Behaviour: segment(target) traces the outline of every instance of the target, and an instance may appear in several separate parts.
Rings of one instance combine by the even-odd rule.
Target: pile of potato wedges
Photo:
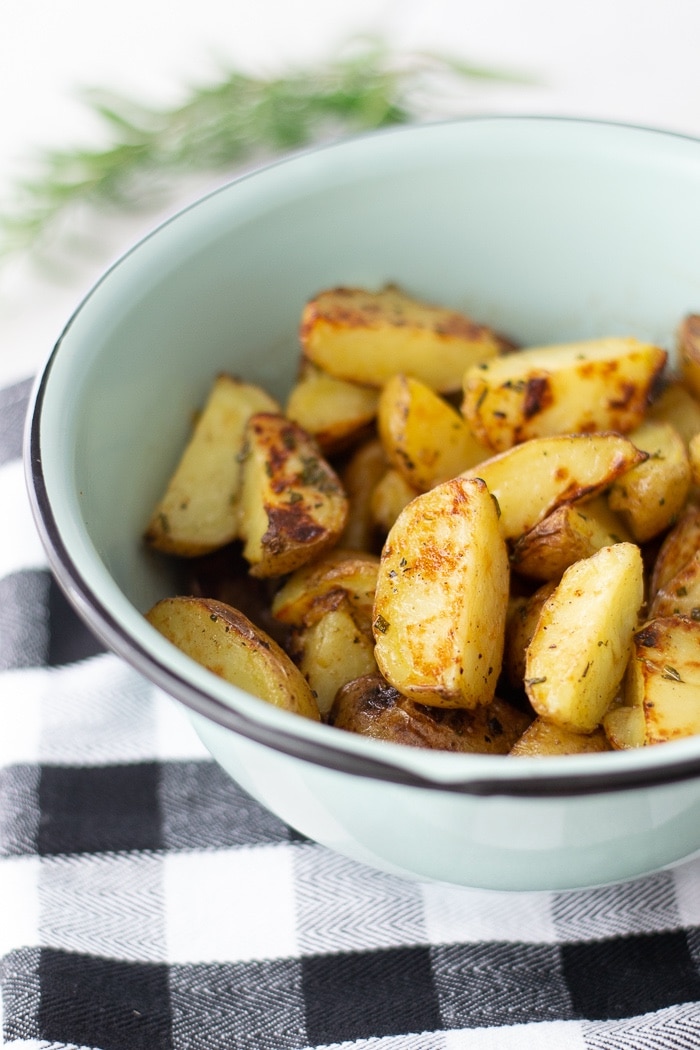
[[[154,555],[177,559],[182,588],[146,613],[152,626],[209,670],[272,704],[341,729],[408,746],[518,756],[586,753],[654,745],[700,731],[700,315],[679,318],[673,366],[668,350],[629,335],[526,348],[461,312],[422,301],[391,284],[377,291],[341,287],[324,291],[302,306],[298,378],[284,405],[244,377],[217,375],[174,472],[155,502],[144,536]]]

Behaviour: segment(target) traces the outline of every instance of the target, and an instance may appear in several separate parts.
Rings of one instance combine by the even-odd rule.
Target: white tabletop
[[[175,99],[183,85],[212,78],[220,62],[234,63],[252,71],[272,71],[320,59],[352,33],[379,32],[397,48],[437,48],[484,66],[501,67],[535,77],[536,86],[487,85],[465,97],[464,112],[528,112],[600,117],[663,127],[700,136],[700,4],[693,0],[593,0],[563,4],[555,0],[487,0],[351,0],[198,0],[197,4],[174,8],[170,0],[124,0],[108,9],[92,0],[68,0],[50,6],[42,0],[2,0],[0,7],[0,108],[3,146],[0,156],[0,202],[8,200],[14,180],[26,172],[34,150],[51,145],[98,145],[97,129],[75,93],[83,86],[109,87],[156,102]],[[0,385],[37,372],[76,304],[109,262],[169,212],[222,180],[220,175],[189,182],[165,211],[105,222],[98,250],[93,255],[77,254],[60,280],[45,276],[17,257],[0,269]]]

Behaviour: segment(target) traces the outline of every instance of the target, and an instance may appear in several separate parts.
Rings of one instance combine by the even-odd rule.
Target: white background
[[[503,67],[536,77],[537,86],[484,88],[464,96],[463,112],[529,112],[601,117],[663,127],[700,136],[700,2],[696,0],[588,0],[584,3],[553,0],[351,0],[201,0],[185,5],[166,0],[123,0],[110,6],[91,0],[0,0],[0,205],[7,207],[14,180],[27,172],[35,150],[52,145],[95,145],[99,133],[76,94],[83,87],[108,87],[156,102],[176,100],[185,84],[210,80],[222,63],[234,63],[251,72],[274,72],[322,58],[351,34],[380,32],[397,48],[438,48],[480,65]],[[91,255],[76,256],[61,277],[46,278],[23,258],[14,258],[0,269],[0,384],[29,376],[39,370],[76,303],[110,261],[163,217],[163,211],[97,224],[99,248]],[[185,185],[170,211],[221,180],[221,175]]]

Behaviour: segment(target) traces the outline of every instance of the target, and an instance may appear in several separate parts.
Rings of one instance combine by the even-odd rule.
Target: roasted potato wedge
[[[511,565],[514,570],[525,577],[537,580],[557,580],[567,567],[576,561],[590,556],[601,548],[619,542],[631,540],[631,536],[619,517],[611,510],[605,497],[600,496],[583,504],[564,504],[558,507],[515,542],[511,551]]]
[[[649,408],[646,418],[650,421],[670,423],[675,427],[687,446],[693,437],[700,433],[700,402],[696,398],[682,382],[676,380],[669,383],[663,390]]]
[[[154,509],[145,533],[147,544],[162,552],[182,557],[197,557],[224,546],[236,538],[238,530],[238,499],[240,476],[240,456],[245,426],[251,414],[262,411],[273,412],[280,410],[277,402],[258,386],[242,382],[223,373],[215,379],[190,439],[164,493]]]
[[[424,383],[410,376],[398,374],[387,381],[381,392],[378,409],[378,431],[388,460],[415,490],[425,491],[488,458],[486,450],[474,437],[467,423],[453,406]]]
[[[375,484],[370,503],[372,518],[376,529],[385,536],[393,525],[400,512],[420,493],[406,479],[404,475],[394,468],[388,468],[380,479]]]
[[[499,529],[497,509],[483,481],[476,479],[454,478],[415,498],[400,514],[389,533],[381,557],[374,604],[375,659],[382,674],[401,693],[423,704],[471,708],[492,702],[502,662],[509,583],[507,551]]]
[[[299,629],[294,635],[292,655],[314,694],[322,717],[328,714],[338,690],[348,682],[365,675],[377,672],[372,636],[358,627],[347,598],[343,597],[309,626]]]
[[[308,302],[303,310],[300,329],[301,344],[306,358],[324,371],[341,379],[380,387],[395,374],[400,373],[414,376],[439,392],[456,392],[460,390],[464,371],[473,362],[486,359],[498,353],[509,344],[489,328],[456,311],[416,300],[395,286],[389,285],[377,292],[357,288],[339,287],[324,291]]]
[[[691,471],[686,446],[674,426],[668,423],[646,421],[629,435],[636,446],[649,455],[647,459],[613,482],[608,498],[610,508],[619,515],[634,540],[643,543],[655,537],[670,527],[684,508],[691,487]]]
[[[610,751],[612,747],[604,731],[599,727],[590,733],[575,732],[537,717],[531,722],[522,735],[514,744],[509,753],[513,756],[544,757],[556,755],[569,755]]]
[[[685,616],[700,623],[700,550],[696,550],[690,559],[675,575],[656,591],[649,604],[649,618],[675,616]]]
[[[161,600],[146,613],[147,621],[170,641],[194,660],[218,676],[267,702],[296,714],[318,721],[320,717],[316,701],[306,679],[284,650],[238,610],[224,603],[208,599],[192,597],[173,597]]]
[[[313,439],[298,425],[275,413],[255,413],[248,421],[245,431],[239,510],[239,536],[244,541],[243,554],[249,564],[251,575],[258,577],[281,576],[293,571],[335,545],[344,528],[347,512],[347,500],[338,476],[323,457]]]
[[[628,750],[644,746],[646,739],[646,731],[643,707],[639,703],[633,706],[622,704],[610,708],[603,717],[602,728],[613,750]]]
[[[595,730],[614,697],[625,672],[643,598],[643,569],[640,549],[633,543],[620,543],[601,549],[589,558],[577,562],[567,569],[558,585],[544,604],[526,656],[525,689],[535,712],[544,720],[573,732],[588,733]]]
[[[350,682],[339,690],[329,715],[329,724],[341,729],[378,739],[411,746],[457,752],[493,754],[507,754],[530,721],[530,716],[497,697],[488,705],[471,710],[428,707],[404,697],[379,674],[371,674]]]
[[[644,711],[645,744],[652,745],[700,733],[700,623],[681,617],[666,617],[650,620],[634,636],[634,655],[625,681],[629,706],[640,706]]]
[[[679,364],[682,382],[694,396],[700,398],[700,314],[689,314],[682,320],[677,332],[677,345]]]
[[[461,476],[482,478],[499,504],[501,532],[507,540],[514,540],[528,532],[559,505],[582,502],[603,492],[614,480],[645,460],[648,454],[638,449],[628,438],[616,433],[596,433],[588,435],[564,435],[532,439],[486,460]]]
[[[376,417],[379,394],[376,388],[364,386],[334,377],[311,365],[305,365],[301,377],[291,390],[287,401],[285,415],[298,424],[314,438],[325,455],[333,455],[357,443],[367,435]]]
[[[700,506],[690,503],[685,509],[674,526],[663,539],[654,561],[650,577],[649,590],[651,598],[662,588],[666,586],[685,566],[700,547]]]
[[[274,597],[272,604],[273,615],[281,622],[296,626],[308,626],[318,620],[328,608],[336,605],[339,599],[347,601],[357,624],[371,632],[372,614],[379,564],[379,556],[336,548],[320,558],[299,569],[289,577]]]
[[[372,552],[379,550],[383,539],[372,511],[372,502],[375,487],[388,469],[388,463],[381,443],[377,437],[366,441],[355,449],[341,470],[340,476],[348,501],[348,511],[345,527],[338,544],[347,549]]]
[[[524,349],[471,365],[464,377],[462,410],[476,437],[493,451],[502,451],[531,438],[559,434],[614,430],[624,433],[639,425],[644,418],[654,387],[666,366],[667,354],[663,349],[631,338],[610,338]]]

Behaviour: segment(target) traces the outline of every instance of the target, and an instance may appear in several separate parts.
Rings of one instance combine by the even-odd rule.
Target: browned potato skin
[[[554,580],[559,578],[568,567],[576,561],[590,556],[597,550],[612,543],[631,540],[629,532],[620,520],[608,506],[605,497],[601,496],[585,504],[565,504],[557,508],[515,542],[511,551],[511,563],[513,570],[525,577],[537,580]]]
[[[372,554],[336,548],[318,559],[300,568],[286,580],[273,599],[272,612],[278,621],[299,627],[307,627],[314,623],[330,608],[335,608],[340,600],[346,601],[358,625],[371,632],[372,611],[380,558]]]
[[[314,440],[298,425],[275,413],[256,413],[248,420],[242,468],[239,535],[244,540],[243,554],[250,566],[250,574],[257,577],[281,576],[293,571],[334,545],[343,531],[347,515],[347,498],[337,475],[321,454]]]
[[[700,550],[696,550],[688,562],[668,581],[656,591],[650,603],[649,610],[649,617],[685,616],[695,621],[700,621]]]
[[[675,525],[665,537],[656,556],[650,578],[649,589],[652,598],[658,591],[666,586],[682,570],[700,547],[700,505],[689,504]]]
[[[419,704],[403,696],[379,674],[371,674],[352,681],[339,690],[329,713],[328,722],[337,728],[389,742],[416,747],[466,753],[507,754],[530,721],[530,716],[496,697],[490,705],[473,710],[433,708]]]
[[[557,755],[570,755],[611,751],[612,747],[605,733],[599,728],[588,734],[576,733],[547,722],[537,717],[528,727],[512,748],[509,755],[517,757],[545,757]]]
[[[285,651],[269,636],[255,625],[237,609],[215,600],[186,596],[162,599],[145,614],[148,622],[182,651],[214,674],[273,705],[316,721],[320,719],[317,703],[306,680]]]
[[[395,286],[388,285],[376,292],[354,287],[337,287],[323,291],[308,302],[303,310],[300,328],[300,338],[305,357],[319,367],[341,379],[380,387],[395,373],[410,373],[441,393],[460,390],[464,370],[471,363],[494,355],[513,345],[489,328],[456,311],[416,300]]]

